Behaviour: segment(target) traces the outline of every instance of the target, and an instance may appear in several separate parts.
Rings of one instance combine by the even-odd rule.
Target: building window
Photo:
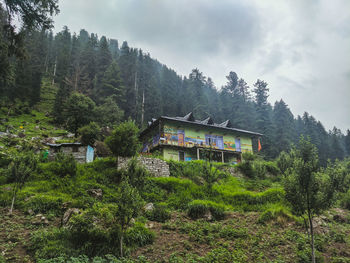
[[[185,159],[185,153],[183,151],[179,151],[179,161],[184,161]]]

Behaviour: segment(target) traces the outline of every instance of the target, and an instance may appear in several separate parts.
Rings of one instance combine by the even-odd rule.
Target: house
[[[210,117],[204,120],[195,120],[193,114],[190,113],[183,117],[172,117],[162,116],[149,122],[147,128],[141,132],[140,137],[143,144],[142,153],[159,151],[164,159],[171,160],[188,161],[192,160],[207,159],[209,155],[211,161],[230,163],[236,163],[241,161],[243,152],[253,152],[252,143],[253,138],[259,138],[262,134],[250,131],[233,128],[229,120],[219,124],[215,123]]]
[[[48,152],[48,159],[50,160],[54,160],[55,156],[58,152],[62,152],[65,154],[72,154],[76,161],[80,163],[91,162],[93,161],[94,157],[94,151],[93,147],[84,145],[81,143],[63,143],[57,144],[47,143],[46,145],[50,147],[49,151]]]

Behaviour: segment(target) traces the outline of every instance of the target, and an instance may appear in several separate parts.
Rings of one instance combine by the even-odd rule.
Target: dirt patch
[[[35,262],[31,255],[27,251],[31,233],[36,230],[40,228],[45,228],[44,226],[38,225],[33,225],[32,222],[35,216],[26,215],[22,212],[18,210],[14,210],[12,216],[8,214],[8,208],[0,208],[0,252],[3,258],[8,262],[28,263]],[[50,222],[50,226],[58,224],[56,222]]]

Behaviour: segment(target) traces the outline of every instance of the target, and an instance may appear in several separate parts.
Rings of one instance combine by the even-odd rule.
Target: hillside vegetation
[[[281,160],[267,162],[257,157],[246,156],[246,161],[236,166],[234,174],[228,173],[227,164],[216,163],[211,165],[203,161],[183,162],[169,162],[171,176],[167,178],[155,178],[132,161],[127,170],[117,170],[115,157],[99,159],[90,164],[78,164],[69,156],[61,156],[52,162],[41,159],[40,150],[43,146],[39,141],[49,136],[66,136],[68,132],[55,128],[41,112],[31,110],[27,113],[9,117],[6,126],[12,125],[11,132],[15,135],[24,133],[26,137],[4,137],[0,140],[2,145],[0,187],[1,223],[0,262],[60,262],[136,262],[309,262],[311,254],[303,219],[294,215],[285,197]],[[314,219],[316,236],[315,241],[317,262],[350,262],[350,218],[349,214],[350,202],[350,160],[330,164],[323,173],[338,173],[343,188],[336,197],[333,207]],[[14,155],[34,149],[39,160],[38,166],[18,193],[13,217],[7,214],[11,201],[14,178],[7,168]],[[118,216],[122,185],[125,178],[140,195],[143,208],[138,212],[125,232],[124,243],[124,259],[120,258],[120,239],[121,231]],[[69,219],[62,217],[68,210],[72,211]],[[93,194],[100,188],[102,195]],[[31,136],[38,137],[32,141]]]

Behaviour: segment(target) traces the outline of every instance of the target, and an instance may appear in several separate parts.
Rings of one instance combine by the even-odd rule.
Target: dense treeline
[[[306,112],[301,116],[294,117],[287,105],[282,99],[273,105],[268,102],[269,91],[267,82],[258,79],[252,88],[232,70],[227,77],[227,84],[218,90],[211,79],[205,76],[197,69],[193,69],[189,76],[181,77],[175,71],[160,63],[139,49],[129,47],[125,40],[120,47],[117,39],[107,39],[104,35],[100,38],[95,34],[89,34],[84,28],[77,34],[71,32],[65,27],[54,36],[52,32],[47,30],[21,32],[24,38],[25,58],[15,56],[5,49],[1,48],[1,66],[0,91],[2,103],[10,105],[16,99],[29,102],[32,106],[40,100],[40,90],[43,77],[49,78],[58,88],[52,113],[58,123],[66,126],[76,133],[78,128],[94,120],[101,125],[112,125],[124,119],[133,118],[140,127],[145,127],[149,119],[162,115],[181,116],[192,111],[197,119],[204,119],[209,115],[219,122],[230,119],[234,127],[255,131],[265,134],[262,138],[262,154],[268,158],[275,158],[282,150],[288,150],[292,144],[297,142],[301,134],[309,136],[318,149],[321,163],[325,165],[328,159],[341,159],[350,154],[350,130],[345,135],[335,127],[327,132],[322,123]],[[3,47],[7,36],[3,30],[0,40]],[[2,10],[0,22],[4,25],[6,13]],[[72,112],[80,112],[80,117],[72,116]]]

